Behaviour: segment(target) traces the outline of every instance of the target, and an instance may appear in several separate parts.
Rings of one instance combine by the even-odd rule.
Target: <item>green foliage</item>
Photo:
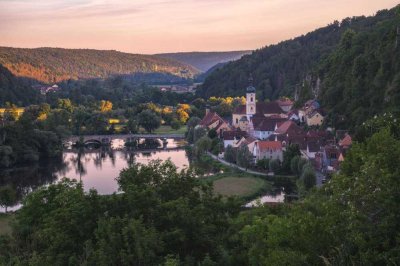
[[[138,119],[139,125],[143,127],[147,132],[151,133],[161,125],[161,118],[158,116],[153,112],[149,110],[145,110],[138,114]]]
[[[301,179],[303,182],[305,189],[309,190],[310,189],[316,185],[316,175],[312,167],[307,165],[307,167],[304,167],[303,171],[301,175]]]
[[[138,132],[139,130],[139,125],[137,120],[135,119],[137,118],[130,118],[127,123],[127,128],[128,132],[133,133],[133,134]]]
[[[15,204],[16,204],[17,199],[16,190],[10,185],[6,185],[8,186],[4,186],[0,187],[0,206],[5,207],[5,212],[7,212],[7,207],[11,206]]]
[[[107,78],[113,75],[123,75],[132,74],[142,75],[156,73],[160,76],[168,74],[168,76],[173,77],[193,78],[199,71],[191,66],[180,62],[150,55],[145,55],[131,54],[114,51],[107,51],[84,49],[36,48],[38,49],[25,49],[5,47],[0,47],[0,64],[8,68],[13,69],[14,73],[18,76],[28,77],[46,83],[59,82],[64,80],[79,79]],[[16,64],[30,67],[11,68]],[[114,79],[115,85],[118,85],[119,79]]]
[[[295,157],[300,157],[301,155],[299,146],[296,144],[290,144],[283,153],[283,159],[282,166],[282,170],[288,173],[290,173],[292,170],[292,159]],[[296,173],[291,172],[294,174]]]
[[[213,139],[218,137],[218,135],[215,129],[214,128],[210,130],[209,130],[207,135],[208,135],[209,138]]]
[[[271,161],[267,158],[262,158],[264,159],[257,160],[256,166],[259,168],[263,169],[264,170],[268,170],[269,168],[269,161]]]
[[[180,264],[179,258],[192,261],[194,265],[215,265],[220,258],[220,248],[228,235],[229,219],[239,211],[239,205],[229,200],[224,200],[211,194],[211,186],[199,182],[192,171],[179,172],[171,162],[152,161],[147,165],[134,165],[122,171],[117,180],[123,193],[100,197],[95,191],[85,193],[80,183],[64,179],[61,183],[42,188],[28,195],[21,210],[16,215],[13,237],[6,241],[0,240],[0,261],[6,264],[17,261],[22,265],[175,265]]]
[[[211,149],[212,145],[212,141],[208,136],[204,136],[197,140],[194,146],[194,153],[197,158],[199,158]]]
[[[252,165],[253,161],[253,155],[249,150],[247,146],[248,145],[243,145],[239,147],[238,148],[236,154],[236,162],[238,165],[247,169],[248,168]]]
[[[182,125],[180,121],[176,119],[173,119],[171,122],[171,128],[176,130],[180,129]]]
[[[41,159],[51,158],[59,156],[62,150],[60,135],[54,132],[39,128],[39,124],[35,122],[31,112],[25,112],[17,122],[9,123],[0,128],[2,139],[2,145],[0,145],[0,168],[5,168],[13,166],[17,163],[20,164],[37,162]]]
[[[274,173],[280,172],[281,168],[281,165],[279,160],[277,159],[273,159],[269,161],[269,170]]]
[[[326,123],[337,128],[352,129],[374,115],[388,112],[399,113],[398,107],[400,100],[400,45],[395,49],[396,39],[396,31],[399,24],[398,7],[377,12],[375,16],[346,18],[340,22],[336,21],[329,25],[299,37],[260,49],[234,62],[229,63],[209,75],[198,92],[202,97],[219,96],[242,96],[247,85],[249,73],[253,74],[258,100],[275,99],[281,96],[299,96],[298,105],[309,99],[317,97],[328,115]],[[284,170],[289,170],[285,163]]]
[[[227,162],[232,163],[236,163],[236,157],[237,157],[236,153],[237,153],[235,148],[234,148],[230,145],[228,145],[225,149],[224,154],[224,158]]]
[[[193,141],[196,142],[201,138],[202,138],[202,137],[207,135],[207,132],[206,128],[205,128],[201,126],[197,127],[195,127],[194,130],[193,137]]]

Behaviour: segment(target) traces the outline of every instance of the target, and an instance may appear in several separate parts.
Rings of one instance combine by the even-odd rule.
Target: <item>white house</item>
[[[277,141],[256,141],[254,146],[253,149],[253,155],[256,160],[257,161],[263,159],[277,159],[281,161],[283,160],[283,155],[282,146],[281,142]]]

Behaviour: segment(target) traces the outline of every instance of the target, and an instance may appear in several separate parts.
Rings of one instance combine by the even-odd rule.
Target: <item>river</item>
[[[34,190],[40,187],[55,183],[65,177],[82,181],[85,191],[88,191],[93,188],[97,190],[99,194],[111,194],[118,191],[118,185],[116,180],[121,170],[133,163],[138,163],[147,164],[149,161],[159,159],[163,161],[170,159],[180,170],[189,166],[189,162],[184,148],[185,142],[180,140],[167,139],[168,143],[165,148],[151,146],[148,150],[131,150],[124,148],[124,142],[121,140],[116,140],[112,142],[111,147],[104,147],[80,150],[68,149],[64,150],[62,158],[58,160],[46,162],[39,164],[0,172],[0,185],[12,184],[17,189],[17,193],[20,198]],[[22,206],[18,204],[7,209],[10,211],[16,210]],[[0,212],[4,212],[4,208],[0,208]]]

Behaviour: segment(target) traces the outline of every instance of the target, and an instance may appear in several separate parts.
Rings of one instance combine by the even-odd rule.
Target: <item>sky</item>
[[[295,37],[349,16],[372,15],[379,10],[393,7],[398,4],[399,0],[0,0],[0,46],[23,47],[28,48],[43,47],[88,48],[150,54],[165,52],[253,50]]]

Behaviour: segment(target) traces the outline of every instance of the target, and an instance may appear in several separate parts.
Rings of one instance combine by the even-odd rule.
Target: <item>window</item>
[[[251,102],[253,102],[253,97],[251,97]]]
[[[251,107],[251,111],[253,111],[253,107]]]
[[[236,118],[236,124],[238,124],[238,118]]]

